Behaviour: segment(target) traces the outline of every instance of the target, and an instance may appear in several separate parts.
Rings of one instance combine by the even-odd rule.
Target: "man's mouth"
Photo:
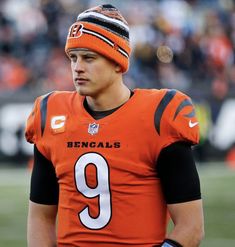
[[[88,82],[88,79],[84,78],[82,78],[78,77],[80,78],[75,78],[75,83],[78,85],[83,85]]]

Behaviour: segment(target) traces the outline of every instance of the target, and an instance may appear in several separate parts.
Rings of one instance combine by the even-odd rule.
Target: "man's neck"
[[[126,85],[122,84],[118,87],[113,89],[112,90],[110,93],[100,94],[98,97],[86,96],[87,103],[90,109],[94,111],[104,111],[113,109],[125,103],[130,97],[130,93],[131,93],[129,89]]]

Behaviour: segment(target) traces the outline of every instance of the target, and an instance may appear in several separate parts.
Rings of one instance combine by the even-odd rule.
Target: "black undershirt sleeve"
[[[32,174],[31,178],[30,193],[30,200],[33,202],[41,204],[50,205],[56,205],[58,204],[59,192],[59,187],[53,164],[40,153],[35,144],[34,147],[34,162]]]
[[[201,198],[200,183],[198,174],[192,152],[191,145],[185,142],[177,142],[170,145],[162,150],[157,161],[157,172],[159,177],[161,181],[163,191],[167,204],[179,203],[186,202],[199,199]]]

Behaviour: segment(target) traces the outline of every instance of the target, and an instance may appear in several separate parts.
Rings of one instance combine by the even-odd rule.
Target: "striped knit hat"
[[[128,70],[129,62],[129,57],[131,49],[129,43],[129,29],[128,24],[118,9],[113,6],[109,4],[105,4],[87,10],[78,15],[77,20],[74,24],[70,27],[66,43],[65,50],[66,54],[70,49],[83,48],[87,48],[99,53],[108,58],[116,62],[122,67],[122,71],[125,72]]]

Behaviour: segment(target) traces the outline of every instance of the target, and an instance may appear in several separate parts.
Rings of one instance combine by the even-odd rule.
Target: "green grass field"
[[[26,220],[28,199],[29,181],[29,172],[24,169],[15,169],[0,169],[0,247],[26,247]]]
[[[205,231],[206,235],[204,240],[201,245],[203,247],[217,247],[226,246],[231,247],[235,246],[235,190],[234,192],[235,184],[235,170],[225,169],[222,165],[218,167],[211,166],[202,168],[204,169],[199,169],[201,180],[201,184],[204,202],[205,226]]]
[[[204,202],[205,226],[206,236],[201,245],[203,247],[219,247],[224,246],[231,247],[235,246],[235,194],[234,190],[235,186],[235,171],[227,169],[222,165],[218,166],[208,165],[209,166],[199,167],[199,171],[201,179],[201,184]],[[26,247],[26,220],[28,199],[29,183],[29,172],[24,169],[14,169],[16,168],[6,169],[1,168],[0,171],[0,247]]]

